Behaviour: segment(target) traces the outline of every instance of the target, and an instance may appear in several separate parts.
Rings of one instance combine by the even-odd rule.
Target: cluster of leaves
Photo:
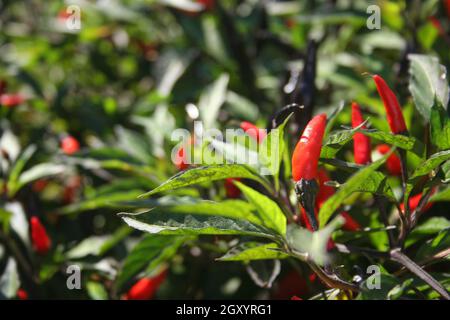
[[[62,1],[45,4],[5,1],[0,8],[0,80],[6,81],[8,92],[18,92],[27,100],[15,108],[1,106],[0,295],[16,299],[19,287],[35,298],[62,298],[120,299],[137,279],[153,276],[168,268],[168,276],[156,296],[162,298],[289,298],[293,295],[318,299],[386,299],[447,297],[450,284],[445,260],[449,258],[450,226],[446,205],[450,198],[450,127],[448,113],[448,81],[445,65],[450,65],[448,28],[450,24],[442,1],[380,1],[382,30],[366,29],[367,7],[373,1],[218,1],[206,7],[190,1],[125,1],[85,2],[81,8],[82,26],[79,31],[67,30],[64,18],[65,6]],[[214,139],[199,147],[236,159],[243,150],[256,157],[256,165],[201,163],[179,173],[170,156],[175,145],[170,136],[178,126],[194,131],[194,120],[201,120],[205,129],[234,127],[237,121],[250,120],[265,128],[268,119],[285,105],[294,102],[305,106],[302,112],[284,118],[263,142],[261,148],[243,143],[238,151]],[[290,170],[290,154],[301,133],[301,123],[319,109],[329,114],[320,162],[332,175],[336,192],[317,212],[321,229],[313,233],[298,225],[299,209]],[[357,131],[369,136],[373,142],[390,144],[407,159],[407,180],[388,175],[383,165],[388,155],[365,167],[353,164],[351,141]],[[382,104],[369,77],[364,72],[381,74],[398,92],[411,135],[390,135]],[[52,240],[52,248],[45,257],[33,252],[28,223],[31,216],[40,216]],[[422,193],[421,207],[432,201],[435,206],[424,215],[419,209],[412,225],[406,227],[398,209],[402,203],[407,207],[411,196]],[[369,129],[350,128],[350,98],[360,102],[369,118]],[[67,267],[75,264],[81,267],[81,290],[67,289]],[[82,144],[79,151],[69,156],[60,150],[60,139],[69,133]],[[345,210],[363,227],[356,232],[342,231],[339,213]],[[238,199],[227,199],[223,179],[240,178],[233,182],[243,195]],[[370,290],[372,278],[365,270],[375,264],[381,271],[381,290]],[[278,157],[273,160],[264,145],[276,140]],[[389,239],[402,232],[400,251]],[[270,169],[270,176],[259,174],[263,166]],[[331,237],[336,247],[330,250],[326,247]]]

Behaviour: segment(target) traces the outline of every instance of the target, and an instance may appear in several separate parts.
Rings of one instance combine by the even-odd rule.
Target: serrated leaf
[[[242,261],[261,260],[284,259],[290,256],[280,251],[280,247],[275,243],[264,244],[256,242],[247,242],[237,246],[233,248],[229,251],[223,256],[216,260],[223,261]]]
[[[275,235],[269,230],[251,223],[245,220],[236,219],[218,216],[200,215],[192,214],[188,215],[184,214],[174,214],[154,213],[148,211],[138,214],[134,214],[120,213],[121,218],[131,227],[148,233],[166,235],[244,235],[261,237],[265,238],[274,239]]]
[[[411,54],[408,57],[410,61],[410,67],[409,71],[410,75],[410,80],[409,89],[413,97],[417,109],[424,118],[428,121],[430,117],[431,108],[433,105],[435,97],[440,101],[445,109],[448,103],[449,95],[448,81],[446,77],[446,68],[439,64],[439,58],[427,55]]]
[[[266,196],[241,183],[237,181],[233,181],[236,185],[242,192],[247,199],[256,209],[257,215],[260,220],[260,224],[268,228],[273,230],[283,236],[286,234],[286,218],[281,210],[277,204]]]
[[[245,178],[257,181],[266,186],[268,186],[266,182],[249,168],[246,165],[232,164],[226,165],[214,165],[195,168],[178,173],[156,188],[149,192],[140,196],[143,197],[147,197],[154,194],[187,186],[200,183],[221,180],[227,178]]]
[[[252,202],[248,203],[241,200],[228,200],[217,202],[206,200],[191,200],[190,202],[177,204],[165,204],[161,203],[156,207],[151,210],[152,214],[158,213],[165,214],[181,214],[188,215],[192,214],[210,216],[219,216],[229,218],[245,220],[251,223],[265,228],[269,228],[279,233],[275,226],[275,222],[280,223],[284,222],[284,226],[286,223],[284,216],[279,217],[276,209],[272,208],[268,215],[263,213],[259,213],[254,209],[258,209]],[[259,197],[252,195],[255,199],[255,197],[261,201]],[[144,206],[139,206],[139,208],[148,208]],[[283,226],[279,228],[283,231]],[[266,203],[269,207],[273,206]]]

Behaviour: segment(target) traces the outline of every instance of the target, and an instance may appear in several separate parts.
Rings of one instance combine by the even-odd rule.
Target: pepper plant
[[[69,29],[73,13],[63,1],[29,4],[14,0],[0,3],[0,299],[155,299],[160,298],[273,299],[449,299],[450,220],[448,216],[450,164],[449,81],[450,1],[410,1],[323,0],[311,1],[169,1],[123,0],[80,3],[81,29]],[[78,274],[80,279],[71,283],[67,277]]]

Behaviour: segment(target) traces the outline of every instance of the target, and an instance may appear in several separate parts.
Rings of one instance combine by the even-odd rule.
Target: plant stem
[[[442,285],[428,273],[408,257],[402,253],[400,249],[395,249],[390,252],[391,260],[392,260],[402,265],[428,284],[446,300],[450,300],[450,295]]]

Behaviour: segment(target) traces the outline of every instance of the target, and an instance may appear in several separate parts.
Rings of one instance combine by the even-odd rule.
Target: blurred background
[[[381,74],[398,93],[409,125],[421,121],[407,97],[408,53],[430,53],[439,57],[441,64],[450,65],[449,36],[450,3],[438,0],[410,1],[321,0],[309,1],[206,0],[16,1],[0,0],[0,71],[2,195],[0,213],[0,291],[3,298],[75,299],[121,299],[141,275],[155,275],[168,268],[167,277],[153,298],[289,298],[293,295],[311,296],[322,284],[310,282],[308,269],[286,261],[273,286],[274,266],[270,264],[247,265],[213,261],[233,246],[233,239],[162,238],[146,236],[127,227],[117,214],[139,195],[157,186],[179,170],[170,159],[172,148],[171,134],[177,127],[192,130],[194,120],[201,120],[209,126],[220,128],[235,127],[244,119],[266,128],[271,115],[285,105],[295,102],[303,105],[313,112],[330,112],[342,104],[349,106],[352,100],[358,101],[370,115],[373,128],[388,130],[382,103],[368,74]],[[37,216],[51,238],[51,247],[44,255],[35,253],[30,238],[30,218]],[[81,289],[67,290],[67,267],[74,263],[81,267]],[[380,28],[370,29],[368,19],[375,11],[367,11],[372,4],[380,9]],[[187,188],[175,191],[172,195],[202,197],[202,190]],[[210,199],[224,197],[223,185],[215,185]],[[341,112],[336,124],[350,124],[350,112]],[[146,200],[152,205],[171,200],[170,196]],[[423,136],[423,126],[411,126],[414,135]],[[382,248],[384,242],[373,236],[374,247]],[[292,128],[292,140],[297,140],[299,132]]]

